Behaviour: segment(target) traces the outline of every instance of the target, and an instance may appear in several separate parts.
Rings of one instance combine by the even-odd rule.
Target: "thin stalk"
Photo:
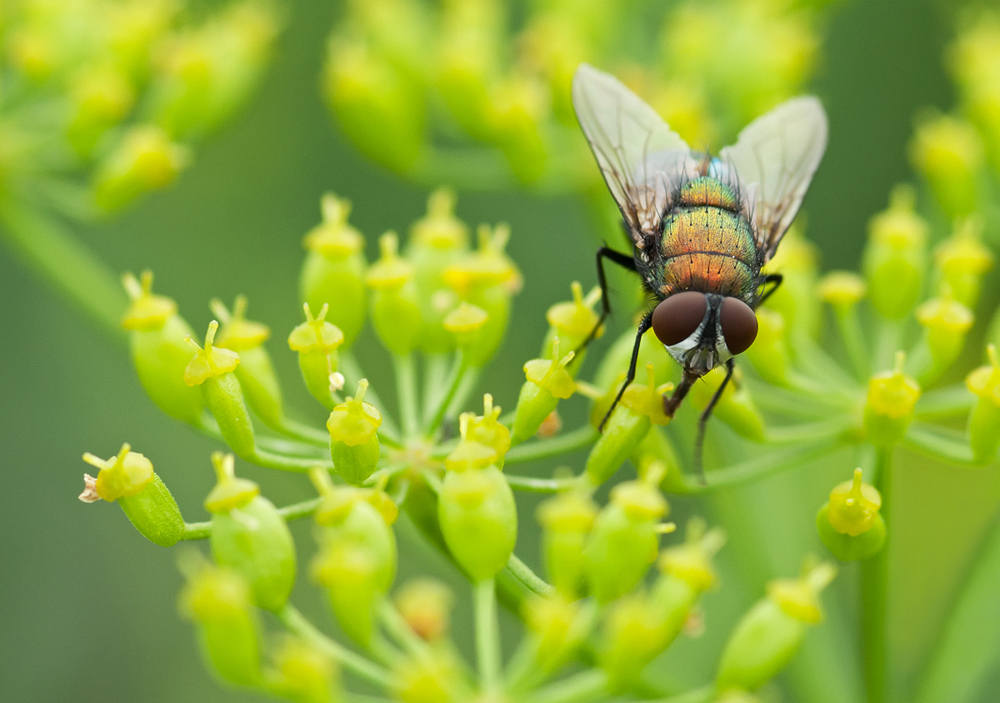
[[[682,493],[701,494],[734,487],[751,481],[759,480],[777,473],[797,467],[803,463],[835,451],[843,444],[839,439],[789,448],[766,454],[726,468],[710,471],[706,477],[707,483],[703,484],[697,479],[685,477]]]
[[[598,699],[607,691],[608,679],[607,674],[599,669],[589,669],[555,682],[525,697],[525,701],[532,703],[574,703]]]
[[[843,344],[856,376],[859,380],[866,381],[871,374],[869,363],[870,356],[866,347],[857,312],[857,307],[853,305],[845,309],[838,308],[834,311]]]
[[[452,361],[453,355],[442,353],[437,354],[424,355],[423,390],[423,405],[422,412],[423,422],[429,422],[436,406],[436,401],[442,389],[446,385]]]
[[[388,670],[353,652],[330,638],[319,630],[310,622],[289,602],[277,614],[282,623],[291,631],[308,641],[337,661],[344,668],[386,690],[391,680],[391,675]]]
[[[880,552],[862,563],[861,609],[863,657],[868,703],[884,703],[888,698],[887,641],[886,632],[889,582],[888,559],[893,527],[890,522],[892,485],[892,449],[877,449],[875,466],[872,475],[872,482],[882,497],[881,513],[887,524],[887,540]]]
[[[951,417],[968,413],[977,398],[963,383],[930,390],[922,394],[915,408],[915,417],[921,419],[933,419]]]
[[[942,461],[973,467],[984,465],[975,460],[968,438],[964,434],[920,422],[912,422],[908,428],[904,440],[904,446]]]
[[[125,339],[120,325],[128,301],[118,277],[105,263],[76,238],[62,222],[16,203],[9,197],[0,199],[0,235],[12,251],[37,273],[46,279],[83,310],[107,332],[121,341]]]
[[[310,516],[315,513],[321,502],[322,498],[313,498],[276,509],[278,513],[287,521],[295,520]],[[208,521],[203,522],[185,523],[184,531],[180,539],[184,541],[206,539],[210,537],[212,523]]]
[[[474,585],[474,612],[475,618],[477,663],[482,691],[487,694],[495,693],[499,689],[502,668],[495,587],[494,578],[480,581]]]
[[[468,368],[468,364],[464,354],[459,353],[448,379],[446,392],[439,402],[426,428],[424,433],[427,438],[432,438],[440,427],[448,409]]]
[[[382,624],[388,634],[405,650],[411,654],[419,656],[425,655],[430,651],[427,643],[416,634],[389,599],[383,599],[379,612]]]
[[[509,572],[519,581],[530,590],[536,594],[545,597],[552,597],[555,593],[555,588],[542,579],[536,574],[513,553],[509,559],[505,569]]]
[[[398,426],[388,409],[371,385],[365,393],[365,401],[377,407],[382,415],[382,424],[379,430],[380,438],[384,436],[388,438],[398,446],[400,445],[400,434]],[[345,377],[346,387],[355,387],[360,380],[365,377],[363,371],[351,351],[340,351],[338,356],[340,368]]]
[[[185,522],[184,529],[180,539],[185,541],[206,539],[210,537],[211,531],[211,521],[190,523]]]
[[[543,439],[530,442],[517,446],[508,451],[504,458],[505,465],[526,462],[558,455],[585,447],[597,440],[598,432],[588,424],[570,432],[548,439]]]
[[[514,475],[504,473],[504,476],[512,489],[524,492],[548,494],[556,493],[567,490],[580,482],[580,478],[576,477],[560,479],[547,479]]]
[[[816,422],[796,424],[787,426],[771,427],[766,428],[766,436],[768,444],[790,444],[821,441],[826,439],[830,439],[843,434],[857,425],[860,419],[849,416],[844,416]]]
[[[418,408],[416,371],[412,354],[404,355],[392,354],[396,378],[399,413],[403,427],[403,435],[405,440],[415,439],[419,432],[420,418]]]
[[[895,355],[901,348],[903,332],[903,322],[898,320],[881,320],[878,329],[875,356],[872,367],[875,372],[893,368]]]
[[[253,454],[247,459],[253,463],[263,467],[279,470],[297,472],[307,472],[314,468],[319,467],[329,470],[333,470],[333,463],[328,459],[324,460],[319,458],[299,457],[288,456],[270,452],[256,447]]]
[[[282,416],[280,426],[275,429],[285,435],[311,444],[320,447],[326,447],[329,443],[329,435],[327,431],[292,419],[286,416]]]
[[[478,367],[470,367],[464,372],[454,396],[446,409],[445,416],[445,421],[452,421],[457,418],[460,412],[465,406],[471,394],[478,384],[482,369]]]

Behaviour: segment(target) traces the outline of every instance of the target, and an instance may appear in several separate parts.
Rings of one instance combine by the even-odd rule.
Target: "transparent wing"
[[[622,213],[637,247],[642,248],[643,242],[640,233],[651,234],[658,231],[660,220],[676,183],[696,164],[687,145],[652,108],[615,78],[586,64],[581,64],[573,78],[572,97],[576,114],[604,176],[606,182]]]
[[[795,216],[826,148],[828,133],[828,125],[825,112],[817,97],[805,96],[789,100],[755,120],[742,130],[735,144],[722,149],[718,158],[735,170],[741,190],[751,197],[759,244],[763,249],[766,260],[770,259]]]

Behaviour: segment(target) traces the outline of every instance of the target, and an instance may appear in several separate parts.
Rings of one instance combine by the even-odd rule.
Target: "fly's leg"
[[[650,328],[651,324],[652,312],[648,312],[642,319],[639,324],[628,371],[627,376],[613,402],[599,425],[599,432],[603,432],[603,428],[614,409],[620,400],[626,388],[634,380],[638,356],[642,338],[645,332]]]
[[[707,422],[734,373],[734,361],[731,357],[726,363],[727,367],[727,372],[721,384],[700,416],[699,420],[694,449],[694,465],[700,481],[703,486],[706,482],[703,465],[703,447]]]
[[[783,274],[767,274],[760,283],[762,287],[768,284],[773,284],[771,288],[762,294],[756,305],[762,305],[773,293],[777,291],[783,281]]]
[[[589,344],[596,337],[597,333],[611,312],[607,285],[603,262],[605,258],[630,271],[636,272],[636,267],[634,257],[623,254],[606,246],[602,246],[597,252],[596,257],[598,280],[601,291],[602,311],[598,321],[586,338],[575,351],[579,355]]]

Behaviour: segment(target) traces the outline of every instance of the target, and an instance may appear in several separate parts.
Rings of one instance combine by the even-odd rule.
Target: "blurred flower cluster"
[[[180,0],[11,0],[0,9],[0,106],[0,195],[5,201],[23,197],[64,213],[78,216],[118,210],[146,192],[169,185],[191,161],[191,142],[229,117],[247,98],[268,57],[277,26],[275,11],[266,0],[238,0],[207,13]]]
[[[438,6],[418,0],[352,0],[330,36],[324,81],[325,94],[343,132],[365,155],[409,178],[434,184],[447,181],[464,188],[499,188],[518,183],[549,191],[603,190],[577,126],[570,102],[570,85],[574,69],[583,61],[613,71],[653,105],[689,143],[718,147],[752,118],[799,91],[812,74],[817,58],[823,1],[715,0],[708,2],[653,3],[640,0],[533,0],[522,10],[502,0],[447,0]]]

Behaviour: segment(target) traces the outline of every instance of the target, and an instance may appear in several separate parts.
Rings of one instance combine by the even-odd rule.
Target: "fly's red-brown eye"
[[[692,335],[701,323],[705,315],[707,307],[707,301],[704,293],[693,291],[685,291],[671,296],[660,302],[654,310],[651,321],[654,332],[658,339],[667,346],[671,346],[683,341]]]
[[[726,346],[732,355],[740,354],[751,346],[757,335],[758,329],[758,321],[752,309],[740,299],[732,297],[725,297],[721,305],[720,316],[721,327]]]

